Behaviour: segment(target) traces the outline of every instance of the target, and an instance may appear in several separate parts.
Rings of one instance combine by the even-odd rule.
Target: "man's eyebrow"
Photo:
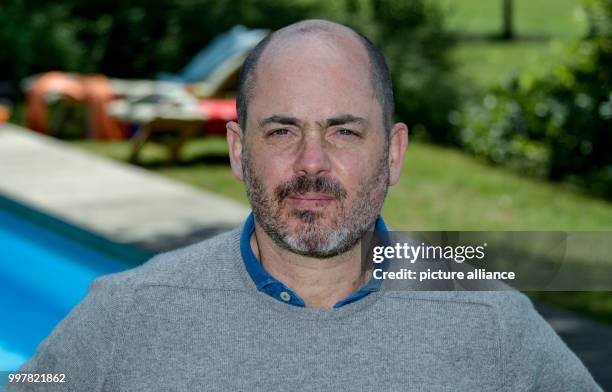
[[[317,122],[318,125],[324,128],[340,125],[352,123],[357,123],[365,125],[369,122],[365,118],[359,117],[349,114],[343,114],[335,117],[329,118],[325,121],[325,126],[321,122]],[[262,128],[269,124],[277,124],[288,125],[301,126],[303,122],[294,117],[279,115],[273,115],[264,119],[259,122],[259,126]]]
[[[326,127],[330,127],[340,125],[351,123],[357,123],[365,125],[369,122],[364,118],[355,116],[348,114],[344,114],[339,116],[327,119],[326,123]]]
[[[268,117],[259,122],[259,126],[263,128],[265,126],[272,123],[286,125],[292,125],[299,126],[301,123],[301,121],[294,117],[291,117],[279,115],[274,115],[269,117]]]

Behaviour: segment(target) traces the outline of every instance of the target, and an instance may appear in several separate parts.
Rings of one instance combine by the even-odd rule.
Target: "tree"
[[[512,40],[514,37],[514,30],[513,21],[514,17],[513,10],[513,0],[502,0],[502,16],[503,20],[502,35],[502,39],[507,40]]]

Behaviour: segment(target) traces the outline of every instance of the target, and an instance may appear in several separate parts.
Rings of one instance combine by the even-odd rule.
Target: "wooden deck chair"
[[[214,122],[236,120],[234,89],[241,65],[248,54],[267,34],[267,30],[248,30],[240,25],[217,38],[194,58],[179,75],[163,74],[160,80],[151,85],[141,81],[112,81],[115,91],[125,91],[123,99],[114,101],[108,108],[111,115],[126,122],[138,125],[138,129],[132,137],[131,161],[136,162],[142,148],[150,141],[160,141],[169,148],[169,161],[173,162],[179,159],[181,147],[202,129],[205,124],[210,125]],[[175,134],[174,138],[167,139],[168,134]],[[147,96],[139,96],[144,92],[150,92]],[[212,131],[209,125],[207,131]],[[162,140],[159,136],[166,136]]]

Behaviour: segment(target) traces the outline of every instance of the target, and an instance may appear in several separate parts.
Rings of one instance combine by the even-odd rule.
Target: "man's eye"
[[[356,133],[349,129],[341,129],[337,132],[341,135],[346,136],[359,136]]]
[[[289,134],[289,130],[285,128],[281,128],[283,129],[276,129],[269,133],[270,136],[283,136]]]

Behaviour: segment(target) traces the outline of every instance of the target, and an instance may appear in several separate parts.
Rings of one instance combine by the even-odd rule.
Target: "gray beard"
[[[254,175],[247,156],[243,150],[243,171],[247,195],[257,221],[269,237],[280,247],[294,253],[306,256],[320,258],[329,258],[346,252],[354,248],[367,231],[372,230],[384,202],[388,188],[389,174],[387,153],[378,162],[374,175],[363,180],[359,185],[354,205],[346,205],[347,194],[338,182],[318,177],[308,179],[302,178],[300,191],[304,193],[308,191],[319,192],[326,189],[326,184],[330,185],[330,191],[336,190],[335,196],[341,210],[333,218],[329,227],[321,225],[318,221],[323,218],[323,213],[309,210],[294,209],[289,212],[290,215],[300,220],[303,228],[296,231],[292,229],[284,222],[280,206],[287,193],[287,189],[297,184],[300,179],[294,178],[285,184],[281,184],[275,191],[275,197],[266,192],[259,177]]]

